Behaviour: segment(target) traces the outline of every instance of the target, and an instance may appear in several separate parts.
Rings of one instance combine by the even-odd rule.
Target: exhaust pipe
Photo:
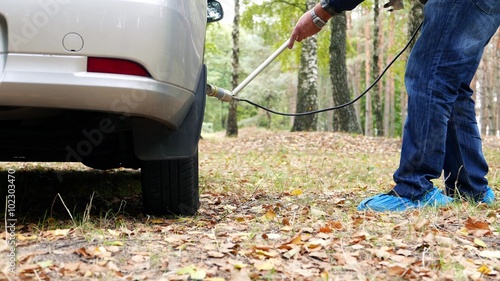
[[[231,102],[238,99],[233,96],[232,92],[229,91],[225,89],[209,84],[207,84],[206,87],[206,94],[209,96],[217,98],[219,101],[226,102]]]

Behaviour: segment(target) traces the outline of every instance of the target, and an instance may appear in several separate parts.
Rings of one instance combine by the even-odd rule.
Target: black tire
[[[144,213],[150,215],[175,215],[190,216],[195,214],[199,207],[199,183],[198,160],[198,153],[194,157],[185,159],[150,161],[144,161],[142,166],[141,175]]]

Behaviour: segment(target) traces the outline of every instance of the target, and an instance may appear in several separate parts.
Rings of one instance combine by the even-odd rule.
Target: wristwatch
[[[314,9],[311,10],[311,15],[313,23],[319,28],[321,29],[322,28],[326,25],[327,21],[325,21],[315,14]]]
[[[333,16],[337,15],[341,13],[341,11],[338,11],[334,8],[329,5],[328,0],[321,0],[320,3],[321,7],[328,13],[332,16]]]

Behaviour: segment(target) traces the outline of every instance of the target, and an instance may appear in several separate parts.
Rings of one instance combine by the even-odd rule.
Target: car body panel
[[[199,0],[36,0],[14,1],[0,1],[0,12],[8,27],[8,50],[12,53],[67,55],[97,56],[130,59],[145,66],[154,79],[179,86],[194,91],[203,59],[203,54],[206,24],[206,1]],[[83,43],[82,49],[77,51],[65,50],[63,39],[70,33],[81,35]]]
[[[106,112],[113,112],[122,114],[149,118],[175,128],[181,124],[194,99],[194,94],[186,89],[169,84],[159,82],[150,78],[122,75],[86,72],[86,57],[76,56],[55,56],[8,54],[7,60],[0,83],[0,102],[2,106],[87,110]]]
[[[25,106],[106,111],[144,117],[159,121],[174,128],[179,126],[192,104],[203,61],[203,54],[207,16],[206,0],[23,0],[21,1],[0,1],[0,106]],[[129,60],[140,64],[151,74],[150,78],[125,75],[86,72],[86,57],[103,57]],[[123,104],[123,99],[130,100],[134,94],[145,98],[133,104]]]

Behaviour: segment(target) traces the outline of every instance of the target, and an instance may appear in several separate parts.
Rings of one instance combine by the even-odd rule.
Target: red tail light
[[[106,73],[119,74],[140,76],[147,77],[151,77],[148,71],[141,65],[137,63],[131,61],[120,59],[107,58],[89,57],[87,63],[87,72],[93,72]]]

